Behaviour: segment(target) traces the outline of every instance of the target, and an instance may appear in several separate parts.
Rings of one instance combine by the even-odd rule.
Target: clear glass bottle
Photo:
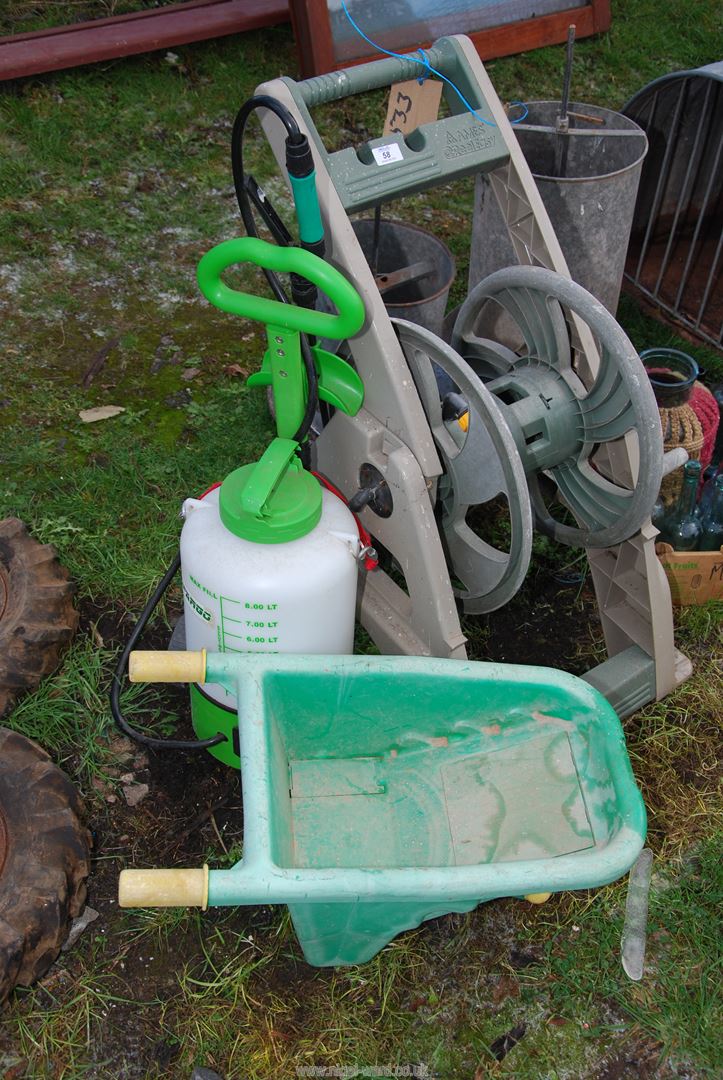
[[[702,534],[700,542],[700,550],[717,551],[723,546],[723,474],[719,473],[715,479],[711,501],[709,510],[702,520]]]
[[[701,470],[700,461],[688,461],[684,467],[683,484],[675,507],[667,519],[665,533],[666,541],[677,551],[692,551],[698,548],[703,531],[702,526],[695,513],[697,491]]]

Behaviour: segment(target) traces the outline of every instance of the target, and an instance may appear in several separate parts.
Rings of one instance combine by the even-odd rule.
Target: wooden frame
[[[182,3],[32,32],[0,37],[0,80],[13,79],[180,45],[269,26],[286,21],[288,17],[286,0],[188,0]]]
[[[468,32],[481,58],[487,60],[565,41],[570,24],[575,23],[577,39],[608,30],[611,22],[610,0],[588,0],[579,6],[556,13],[534,17],[496,27]],[[289,0],[289,6],[297,47],[301,75],[305,78],[379,58],[381,54],[370,53],[351,60],[337,60],[335,52],[326,0]],[[410,42],[400,46],[399,51],[412,51],[419,47],[427,47],[432,42]]]

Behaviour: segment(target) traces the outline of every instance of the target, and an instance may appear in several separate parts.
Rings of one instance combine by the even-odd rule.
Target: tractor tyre
[[[0,728],[0,1005],[16,985],[28,986],[44,974],[57,956],[66,938],[71,922],[82,910],[86,894],[85,880],[89,871],[90,835],[82,823],[83,809],[79,796],[65,773],[55,766],[46,752],[29,739],[5,728]]]
[[[0,718],[5,714],[19,693],[34,688],[42,678],[57,667],[61,650],[71,637],[77,626],[78,616],[72,605],[73,586],[66,571],[59,563],[53,546],[41,544],[29,535],[24,524],[16,518],[0,519]]]

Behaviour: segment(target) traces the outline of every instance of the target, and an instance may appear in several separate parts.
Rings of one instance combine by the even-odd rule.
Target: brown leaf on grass
[[[17,1059],[8,1064],[7,1070],[3,1074],[3,1080],[21,1080],[31,1074],[27,1070],[31,1063],[26,1059]]]
[[[242,365],[237,363],[230,363],[232,364],[225,365],[223,369],[225,373],[232,376],[235,375],[245,377],[249,375],[249,369]]]
[[[503,974],[498,980],[492,992],[492,999],[495,1004],[499,1004],[507,998],[517,998],[520,994],[520,989],[518,980],[513,975]]]
[[[106,405],[79,411],[79,416],[82,422],[87,423],[92,423],[114,417],[125,411],[123,407],[112,405]]]

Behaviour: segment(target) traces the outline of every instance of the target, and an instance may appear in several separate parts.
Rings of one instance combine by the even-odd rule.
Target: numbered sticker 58
[[[399,161],[403,160],[403,155],[400,146],[396,143],[384,145],[371,148],[372,152],[377,165],[384,165],[395,161]]]

